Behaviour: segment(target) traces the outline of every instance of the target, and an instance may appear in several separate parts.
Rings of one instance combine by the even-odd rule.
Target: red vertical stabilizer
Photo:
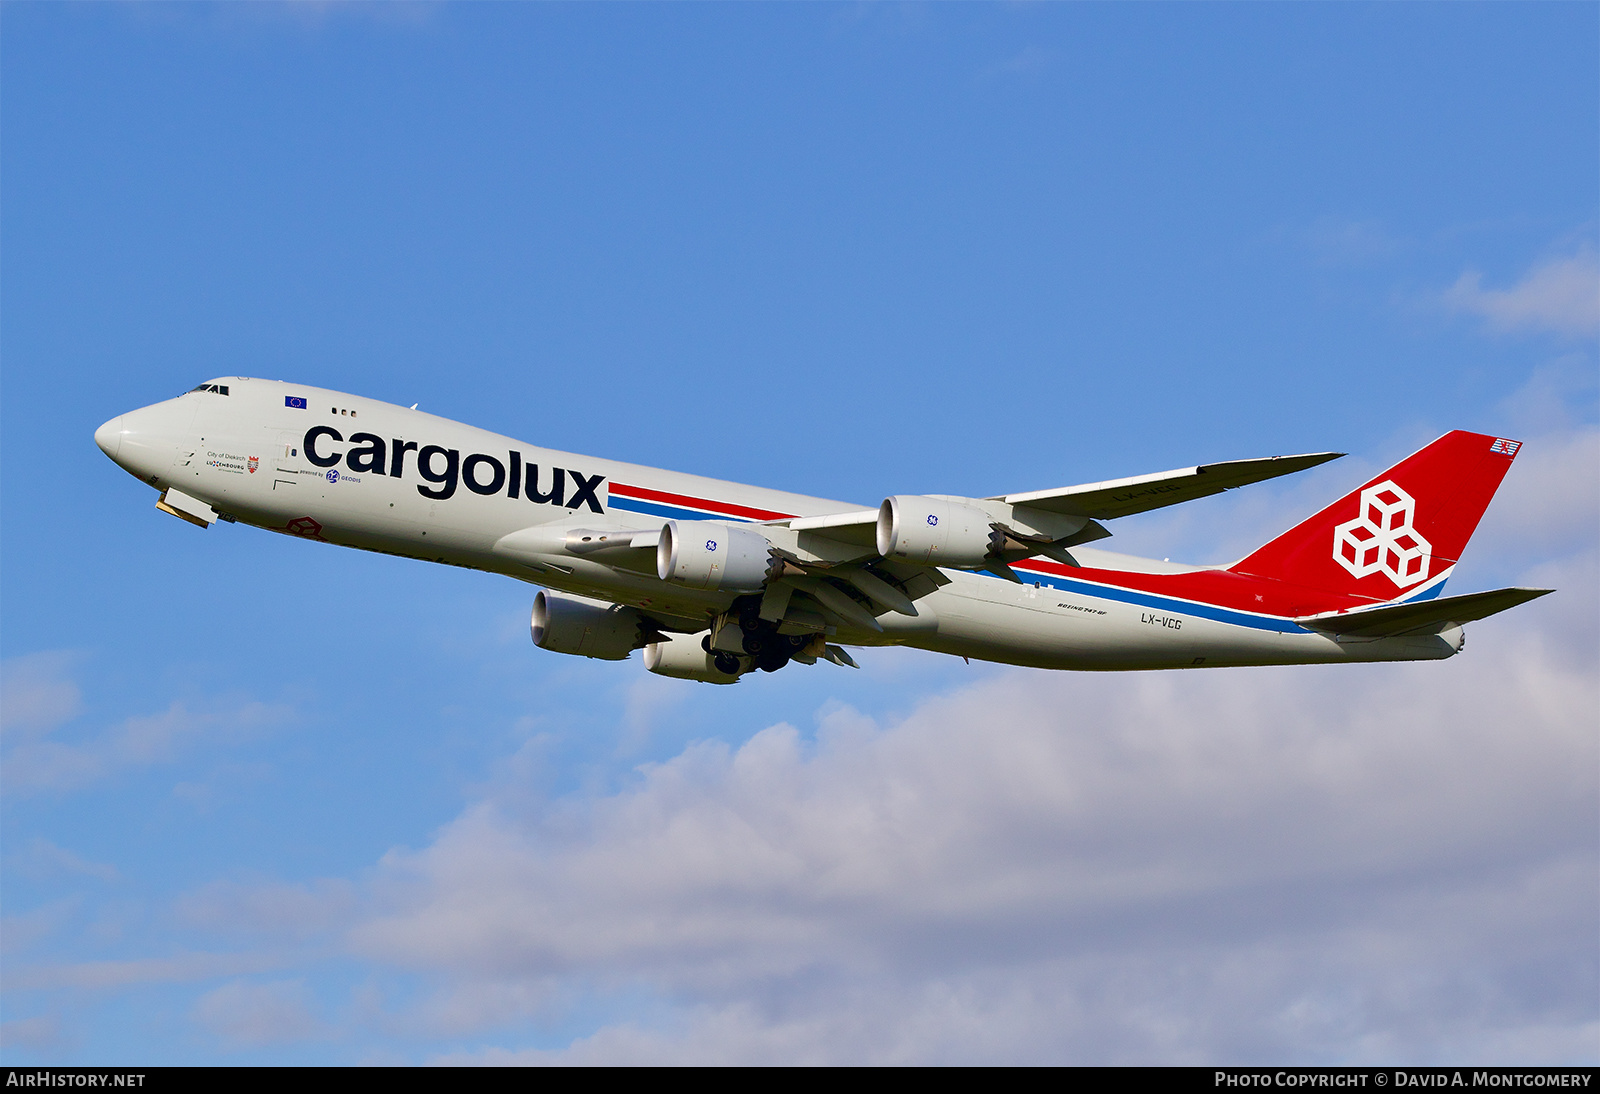
[[[1435,441],[1230,567],[1232,572],[1282,580],[1310,588],[1365,597],[1378,601],[1404,600],[1425,591],[1436,595],[1442,577],[1455,565],[1521,445],[1518,441],[1455,430]]]

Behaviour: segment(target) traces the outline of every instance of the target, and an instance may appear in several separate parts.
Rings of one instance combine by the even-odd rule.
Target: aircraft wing
[[[793,531],[814,533],[847,544],[870,547],[874,545],[876,524],[879,512],[876,508],[821,516],[795,518],[782,522]]]
[[[1309,628],[1341,636],[1374,638],[1437,633],[1452,625],[1458,625],[1487,617],[1550,593],[1555,590],[1513,587],[1494,591],[1350,610],[1340,613],[1328,613],[1299,618],[1295,621]]]
[[[786,618],[791,597],[798,593],[821,623],[841,622],[874,631],[882,630],[874,616],[885,610],[916,617],[915,601],[950,581],[935,566],[879,558],[876,546],[877,508],[757,522],[794,534],[769,548],[772,560],[762,599],[761,617],[773,620]],[[956,505],[998,501],[1012,507],[990,527],[1004,540],[980,568],[1020,582],[1008,562],[1039,554],[1076,566],[1066,548],[1110,535],[1096,520],[1122,516],[1209,496],[1231,488],[1299,471],[1338,457],[1336,452],[1210,464],[1126,479],[984,499],[947,499]],[[581,526],[547,524],[520,530],[498,540],[493,551],[536,571],[572,571],[557,559],[592,555],[597,562],[641,573],[653,572],[660,527],[594,527],[594,521]],[[1038,510],[1032,530],[1020,507]],[[1070,535],[1049,528],[1068,523]],[[1063,523],[1062,517],[1085,518]]]
[[[988,499],[1060,513],[1107,520],[1194,500],[1227,490],[1311,468],[1339,457],[1344,453],[1318,453],[1216,463],[1097,483],[1013,494]]]
[[[1232,488],[1304,470],[1339,457],[1341,453],[1318,453],[1209,464],[1118,480],[980,499],[946,498],[950,501],[980,507],[986,502],[1006,505],[1005,515],[990,509],[1000,523],[992,524],[1011,546],[995,555],[995,565],[982,567],[1015,581],[1019,580],[1006,563],[1038,553],[1077,566],[1066,548],[1110,535],[1097,520],[1129,515],[1205,497]],[[793,560],[798,564],[808,561],[844,573],[846,568],[864,565],[876,556],[875,533],[879,510],[867,509],[765,522],[800,534],[802,543],[821,558]],[[1079,518],[1067,535],[1061,518]]]
[[[985,499],[1057,513],[1105,519],[1129,515],[1201,498],[1237,487],[1301,471],[1341,457],[1344,453],[1318,453],[1216,463],[1103,482],[992,497]],[[872,546],[878,509],[865,509],[843,513],[785,519],[767,522],[857,545]]]

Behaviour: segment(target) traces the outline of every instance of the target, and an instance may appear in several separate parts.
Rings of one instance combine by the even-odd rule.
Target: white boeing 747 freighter
[[[302,385],[235,377],[207,381],[178,397],[115,417],[95,432],[96,443],[116,464],[161,493],[157,508],[198,526],[232,521],[311,540],[495,572],[540,585],[532,610],[532,640],[545,650],[617,661],[642,648],[647,669],[666,676],[716,683],[819,659],[852,666],[847,646],[905,645],[981,660],[1044,668],[1102,670],[1440,659],[1463,648],[1462,626],[1551,591],[1519,587],[1443,598],[1442,589],[1519,448],[1515,440],[1459,431],[1449,433],[1232,565],[1207,568],[1134,558],[1088,546],[1109,537],[1105,522],[1316,466],[1340,454],[1322,453],[1216,463],[1112,481],[979,498],[895,495],[871,508],[543,448],[405,407]]]

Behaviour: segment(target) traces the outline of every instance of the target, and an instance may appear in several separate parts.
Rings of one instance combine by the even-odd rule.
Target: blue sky
[[[732,1062],[1592,1062],[1600,1055],[1596,612],[1600,17],[1592,5],[79,5],[7,5],[0,45],[0,652],[4,655],[2,1052],[7,1063],[728,1061]],[[1275,453],[1336,449],[1353,455],[1290,481],[1118,523],[1110,547],[1205,562],[1236,557],[1444,430],[1470,428],[1527,442],[1451,590],[1546,582],[1562,592],[1470,630],[1467,654],[1445,664],[1097,677],[1010,670],[894,650],[713,689],[534,650],[526,634],[532,588],[501,578],[170,519],[91,442],[100,422],[220,374],[283,378],[405,403],[541,444],[870,504],[891,493],[995,494]]]

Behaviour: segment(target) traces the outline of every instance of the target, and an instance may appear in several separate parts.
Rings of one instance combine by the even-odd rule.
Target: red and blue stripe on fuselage
[[[1162,573],[1071,566],[1035,557],[1012,565],[1022,580],[1072,593],[1259,630],[1304,632],[1294,619],[1378,604],[1436,598],[1520,448],[1518,441],[1455,430],[1435,441],[1229,567]],[[791,514],[707,498],[612,482],[609,492],[612,509],[665,519],[753,522],[790,519]]]

